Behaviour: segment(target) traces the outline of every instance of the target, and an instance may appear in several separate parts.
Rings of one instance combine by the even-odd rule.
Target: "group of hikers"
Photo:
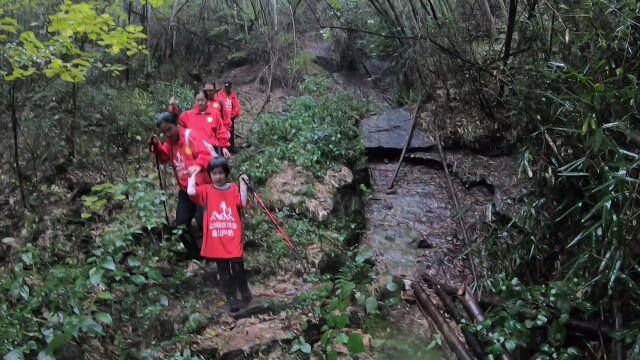
[[[151,151],[160,163],[171,163],[179,185],[178,200],[176,211],[176,226],[184,228],[180,239],[191,259],[210,259],[215,261],[220,279],[220,284],[231,312],[238,312],[241,306],[250,303],[252,297],[248,284],[243,260],[242,225],[239,210],[249,205],[248,194],[248,176],[240,175],[239,186],[229,181],[230,167],[228,162],[234,145],[234,124],[240,114],[239,101],[230,81],[225,81],[222,89],[216,92],[215,80],[207,80],[203,87],[195,93],[193,108],[182,112],[172,95],[167,111],[157,115],[157,128],[165,138],[163,142],[155,133],[151,138]],[[202,229],[202,245],[195,239],[191,230],[191,223],[195,216],[197,227]]]

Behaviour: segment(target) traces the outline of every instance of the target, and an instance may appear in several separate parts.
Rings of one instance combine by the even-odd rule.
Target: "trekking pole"
[[[157,151],[153,151],[154,145],[153,140],[152,138],[150,145],[151,150],[154,152],[156,167],[157,172],[159,180],[160,190],[164,192],[163,184],[162,179],[160,168],[160,163]],[[163,198],[162,202],[165,214],[165,217],[167,225],[169,225],[169,220],[168,213],[166,205],[166,202]]]
[[[249,183],[243,179],[243,181],[247,187],[248,190],[252,193],[254,197],[265,212],[274,226],[275,226],[287,243],[288,246],[298,259],[300,261],[304,264],[301,257],[295,248],[293,244],[284,231],[278,223],[274,216],[268,209],[260,197]]]

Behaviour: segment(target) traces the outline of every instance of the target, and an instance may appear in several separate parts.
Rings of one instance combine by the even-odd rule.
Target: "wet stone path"
[[[367,202],[365,213],[367,220],[366,231],[361,243],[361,251],[370,253],[381,266],[393,274],[414,281],[421,252],[418,248],[428,248],[435,249],[447,246],[446,238],[452,227],[452,210],[449,205],[439,173],[423,166],[406,165],[401,168],[394,191],[388,194],[387,189],[396,167],[396,163],[370,162],[369,167],[371,177],[372,193]]]

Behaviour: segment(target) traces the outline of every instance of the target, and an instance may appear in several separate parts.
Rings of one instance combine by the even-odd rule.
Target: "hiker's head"
[[[213,184],[220,186],[225,184],[230,173],[230,167],[227,161],[223,157],[219,156],[214,158],[209,161],[207,168],[211,179]]]
[[[178,122],[178,118],[177,114],[169,112],[162,112],[157,115],[157,119],[156,124],[157,127],[165,137],[168,140],[172,143],[178,143],[179,139]]]
[[[204,89],[200,89],[196,94],[194,102],[195,104],[196,109],[200,111],[200,112],[204,112],[206,110],[207,106],[207,94],[205,90]]]
[[[232,89],[232,85],[231,81],[227,80],[224,83],[224,87],[223,87],[225,94],[229,94],[230,93]]]
[[[204,84],[203,90],[206,92],[207,98],[208,100],[212,100],[215,92],[216,91],[216,87],[215,80],[211,79],[207,79]]]

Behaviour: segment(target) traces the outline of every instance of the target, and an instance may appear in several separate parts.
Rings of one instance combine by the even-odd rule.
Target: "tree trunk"
[[[497,33],[495,24],[495,20],[491,12],[490,7],[488,0],[480,0],[481,2],[480,7],[482,11],[483,11],[486,18],[488,30],[491,37],[491,40],[494,41],[497,37]]]
[[[507,29],[505,43],[504,65],[506,65],[511,55],[511,47],[513,35],[515,27],[515,21],[517,9],[517,0],[510,0],[509,7],[509,11]]]
[[[14,149],[14,161],[16,173],[17,178],[20,191],[22,205],[26,208],[26,200],[22,178],[21,169],[19,159],[18,129],[18,123],[16,110],[15,91],[16,84],[14,80],[12,83],[11,90],[10,102],[11,106],[11,119],[13,135]]]
[[[125,79],[127,85],[129,83],[130,73],[130,61],[128,56],[126,62],[127,62],[125,72]],[[132,1],[129,1],[128,4],[128,23],[126,24],[130,25],[131,24],[132,6]]]

